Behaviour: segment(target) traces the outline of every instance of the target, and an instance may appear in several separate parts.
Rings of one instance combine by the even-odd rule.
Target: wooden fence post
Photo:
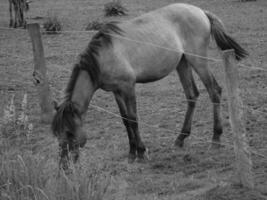
[[[243,105],[242,101],[240,97],[239,82],[239,76],[236,63],[234,50],[227,50],[223,51],[223,55],[225,74],[225,79],[227,91],[230,122],[233,133],[234,147],[236,162],[236,173],[238,184],[249,188],[253,188],[254,186],[253,178],[251,170],[252,166],[251,156],[249,151],[249,147],[247,143],[246,130],[243,121],[244,123]]]
[[[49,123],[51,120],[53,111],[50,93],[49,85],[46,74],[47,72],[44,55],[44,51],[42,41],[39,24],[35,23],[31,24],[28,24],[27,27],[32,43],[34,60],[34,64],[33,79],[38,91],[39,97],[39,103],[41,110],[41,121],[45,123]]]

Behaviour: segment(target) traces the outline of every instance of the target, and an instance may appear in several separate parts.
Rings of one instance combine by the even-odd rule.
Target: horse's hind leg
[[[10,20],[9,27],[13,27],[14,22],[13,21],[13,17],[12,4],[12,0],[9,0],[9,8]]]
[[[197,98],[199,95],[199,93],[193,78],[192,69],[190,65],[187,62],[184,56],[183,56],[177,68],[177,71],[185,93],[188,103],[187,110],[184,121],[182,129],[180,134],[177,138],[175,142],[176,147],[177,146],[182,147],[184,143],[184,139],[190,135],[191,130],[191,126]]]
[[[129,162],[133,162],[135,159],[137,153],[138,158],[142,159],[144,158],[146,149],[142,141],[139,133],[137,117],[136,100],[135,91],[134,87],[132,87],[127,89],[118,91],[114,93],[116,101],[118,104],[121,115],[128,134],[130,148],[129,155],[128,160],[129,158]]]
[[[19,15],[18,17],[19,13],[19,9],[17,3],[15,4],[13,4],[14,12],[14,16],[15,20],[14,18],[14,23],[13,27],[16,28],[17,28],[18,24]]]
[[[222,90],[220,86],[218,84],[213,75],[208,68],[207,61],[206,59],[195,57],[190,56],[189,61],[191,63],[193,68],[199,76],[201,80],[204,84],[209,94],[209,96],[213,104],[214,127],[213,131],[214,131],[213,137],[212,139],[214,143],[214,146],[218,146],[220,141],[220,137],[223,131],[222,127],[220,109],[220,103]],[[207,55],[202,55],[205,56]]]

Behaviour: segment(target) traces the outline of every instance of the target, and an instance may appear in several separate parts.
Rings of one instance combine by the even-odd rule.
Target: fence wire
[[[194,54],[189,52],[185,52],[177,49],[173,49],[161,46],[153,43],[141,41],[136,40],[122,36],[113,34],[108,34],[110,35],[117,38],[126,40],[138,43],[144,45],[148,45],[164,49],[168,51],[172,51],[182,53],[204,59],[214,62],[218,63],[222,63],[222,60],[216,58],[206,57]],[[90,106],[91,107],[98,111],[107,113],[117,118],[124,119],[138,123],[137,122],[137,121],[127,119],[120,116],[120,115],[106,109],[100,106],[91,103]],[[160,129],[170,133],[171,133],[175,134],[173,135],[174,139],[177,135],[177,133],[173,130],[166,128],[160,128],[157,126],[152,125],[142,121],[139,121],[139,123],[144,125],[147,127],[155,129]],[[236,64],[240,67],[250,70],[260,70],[263,72],[267,72],[267,69],[262,68],[260,67],[252,66],[248,66],[244,64],[240,63]],[[215,143],[212,141],[208,141],[202,138],[191,135],[189,136],[194,139],[195,143],[193,144],[208,143]],[[16,55],[14,54],[7,54],[5,53],[3,54],[10,57],[19,58],[23,60],[19,62],[32,62],[33,59],[25,59],[25,57]],[[71,33],[75,34],[86,33],[95,33],[98,31],[76,31],[70,30],[68,31],[60,31],[60,33]],[[250,147],[249,151],[253,154],[267,159],[267,156],[264,155],[258,152]],[[22,29],[15,29],[3,27],[0,27],[0,29],[4,30],[22,32],[26,32],[26,30]],[[246,106],[243,106],[242,109],[246,109],[250,111],[251,112],[255,112],[261,114],[266,114],[266,112],[252,109]],[[229,141],[225,141],[220,144],[230,148],[234,148],[234,147],[233,143]],[[71,55],[77,55],[77,53],[69,52],[62,54],[56,54],[45,56],[46,57],[54,56]],[[197,103],[199,101],[191,100],[187,99],[186,101],[189,102],[193,102]],[[72,71],[67,69],[62,68],[61,70],[63,70],[69,73]],[[218,103],[212,103],[211,101],[211,105],[212,104],[218,105]],[[169,136],[165,138],[169,138],[173,136]],[[63,91],[56,91],[61,93]],[[165,137],[161,137],[159,138],[163,138]],[[266,95],[267,97],[267,92]],[[207,100],[206,103],[208,102]]]
[[[213,58],[199,55],[189,52],[184,51],[182,50],[170,48],[162,46],[149,42],[141,41],[130,38],[123,36],[115,34],[108,33],[104,33],[111,36],[117,38],[130,41],[144,45],[144,44],[147,45],[156,47],[164,49],[170,51],[181,53],[192,56],[205,59],[206,60],[216,62],[222,62],[222,59]],[[80,30],[82,31],[74,30],[68,30],[64,31],[60,31],[57,33],[72,33],[76,34],[85,33],[96,33],[99,31],[86,31]],[[247,68],[251,70],[261,70],[267,72],[267,69],[261,68],[262,67],[248,66],[240,63],[236,64],[241,67]],[[0,27],[0,29],[5,30],[14,30],[13,28]],[[16,30],[23,31],[27,32],[26,31],[25,29],[15,29]],[[49,31],[45,31],[45,33],[49,33]]]

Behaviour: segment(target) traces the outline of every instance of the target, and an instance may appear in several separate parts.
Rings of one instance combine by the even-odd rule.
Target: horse
[[[17,28],[18,27],[25,27],[26,25],[26,20],[24,18],[24,12],[30,11],[29,10],[29,5],[31,1],[27,0],[9,0],[9,10],[10,18],[9,27]],[[14,11],[14,21],[13,18],[13,9]]]
[[[127,131],[129,142],[128,162],[132,163],[136,160],[146,160],[146,154],[147,150],[141,138],[138,126],[138,121],[136,103],[135,85],[139,83],[146,83],[159,80],[176,70],[181,82],[187,101],[187,109],[181,132],[175,141],[176,146],[183,147],[184,141],[190,134],[194,110],[199,93],[192,73],[193,69],[204,84],[206,88],[213,106],[213,115],[214,121],[212,142],[219,144],[223,130],[220,111],[221,88],[208,68],[206,56],[210,40],[212,36],[220,50],[234,49],[236,60],[240,60],[248,55],[247,51],[243,48],[227,33],[221,20],[214,14],[189,4],[176,3],[158,9],[124,22],[114,22],[108,23],[94,35],[85,50],[79,55],[79,59],[74,65],[70,78],[66,88],[63,102],[59,105],[55,103],[56,112],[52,122],[52,132],[57,137],[60,149],[60,166],[66,169],[70,160],[77,161],[79,156],[79,148],[86,144],[86,132],[82,129],[83,119],[94,93],[99,89],[113,93],[119,109],[121,117]]]

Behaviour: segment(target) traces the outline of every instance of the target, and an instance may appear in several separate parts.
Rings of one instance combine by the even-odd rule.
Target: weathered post
[[[41,121],[45,123],[49,123],[51,121],[53,108],[52,107],[50,92],[49,85],[46,74],[47,72],[44,55],[44,51],[42,41],[39,24],[35,23],[31,24],[27,25],[28,30],[32,43],[34,60],[34,64],[33,79],[34,83],[37,88],[39,95],[39,102],[41,110]]]
[[[248,143],[247,145],[246,130],[244,124],[243,104],[240,97],[239,82],[239,76],[236,63],[234,50],[227,50],[223,52],[223,56],[225,73],[225,79],[227,91],[229,112],[230,118],[230,122],[233,133],[234,147],[236,162],[236,173],[238,184],[250,188],[254,188],[253,178],[251,170],[252,166],[251,156],[249,150]]]

